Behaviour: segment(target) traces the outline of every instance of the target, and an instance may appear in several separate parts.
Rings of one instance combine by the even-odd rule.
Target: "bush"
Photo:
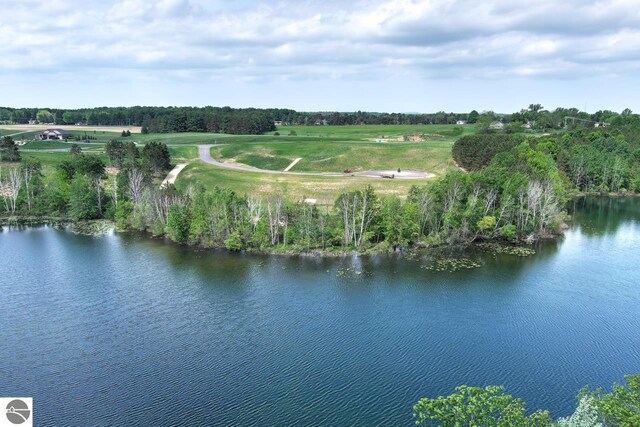
[[[509,240],[515,240],[517,232],[516,226],[512,224],[506,224],[500,231],[502,236]]]
[[[243,249],[243,244],[242,239],[240,235],[237,231],[233,231],[229,236],[224,242],[225,247],[229,250],[232,251],[238,251],[242,249]]]
[[[181,243],[187,242],[189,235],[190,222],[189,209],[188,207],[177,204],[172,204],[169,208],[167,222],[167,232],[169,236],[173,241]]]

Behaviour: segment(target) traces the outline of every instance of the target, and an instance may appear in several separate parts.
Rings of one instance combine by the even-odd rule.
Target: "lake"
[[[0,396],[33,396],[35,425],[209,425],[232,426],[263,425],[367,426],[374,425],[412,425],[412,405],[421,397],[452,393],[457,385],[505,385],[508,392],[525,400],[529,409],[548,408],[556,418],[573,412],[576,394],[583,385],[608,387],[626,374],[640,372],[640,199],[589,198],[572,206],[573,223],[564,237],[536,245],[536,255],[521,257],[470,250],[461,254],[482,266],[452,272],[427,270],[422,256],[391,256],[323,258],[230,254],[220,251],[197,251],[156,240],[115,233],[102,237],[82,236],[48,226],[4,228],[0,234]]]

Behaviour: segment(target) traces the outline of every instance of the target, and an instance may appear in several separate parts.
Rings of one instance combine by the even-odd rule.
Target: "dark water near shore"
[[[576,392],[585,384],[608,387],[627,373],[640,373],[640,199],[595,199],[586,200],[576,208],[572,227],[563,238],[537,246],[537,254],[527,258],[471,252],[467,255],[483,267],[453,272],[436,272],[423,269],[424,260],[390,256],[338,259],[231,255],[221,252],[198,252],[156,241],[115,234],[97,238],[77,235],[47,227],[2,230],[0,239],[0,396],[34,396],[36,425],[339,425],[412,425],[412,406],[420,397],[451,393],[456,385],[500,384],[527,402],[530,409],[547,408],[555,417],[567,415],[574,410]]]

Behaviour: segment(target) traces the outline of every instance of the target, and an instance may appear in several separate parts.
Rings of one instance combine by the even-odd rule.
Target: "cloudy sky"
[[[640,108],[640,0],[368,0],[364,1],[304,0],[264,1],[236,0],[45,0],[0,0],[0,106],[86,107],[108,105],[219,105],[292,108],[300,110],[352,110],[414,112],[489,110],[512,112],[535,102],[547,107],[574,106],[584,110]]]

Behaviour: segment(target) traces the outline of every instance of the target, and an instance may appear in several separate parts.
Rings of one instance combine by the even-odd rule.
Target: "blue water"
[[[505,385],[510,393],[526,400],[528,409],[548,408],[556,418],[573,412],[576,392],[584,385],[608,387],[626,374],[640,372],[640,201],[635,199],[590,199],[577,206],[572,227],[563,239],[538,245],[537,254],[527,258],[474,252],[462,254],[482,263],[482,268],[452,272],[436,272],[422,269],[426,259],[389,256],[337,259],[252,256],[193,250],[129,235],[81,236],[50,227],[4,228],[0,237],[0,396],[33,396],[35,425],[216,425],[227,426],[268,425],[412,425],[412,405],[421,397],[452,393],[456,385]]]

